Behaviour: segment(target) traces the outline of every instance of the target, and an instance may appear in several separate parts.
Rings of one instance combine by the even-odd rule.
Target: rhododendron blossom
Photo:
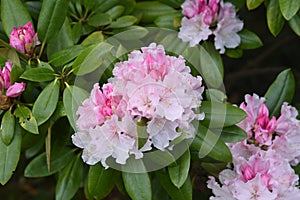
[[[237,33],[242,30],[243,26],[243,22],[236,17],[236,13],[235,8],[233,4],[229,2],[224,3],[223,0],[187,0],[181,5],[182,9],[182,12],[184,15],[181,22],[181,27],[178,36],[181,39],[185,42],[189,42],[190,46],[195,46],[201,42],[208,39],[210,35],[214,35],[215,44],[214,44],[216,49],[218,49],[220,53],[225,53],[225,48],[235,48],[240,44],[241,40],[240,36]]]
[[[190,74],[191,71],[189,67],[185,65],[185,61],[182,56],[177,57],[165,55],[164,46],[153,43],[146,47],[142,47],[140,51],[136,50],[130,53],[127,61],[116,63],[113,72],[113,77],[108,80],[109,83],[103,86],[101,91],[98,82],[94,85],[89,98],[84,101],[82,105],[78,109],[77,131],[72,137],[73,143],[77,146],[84,149],[82,157],[85,162],[89,164],[94,164],[100,161],[107,168],[106,159],[110,157],[115,158],[116,163],[125,164],[130,155],[135,155],[136,159],[142,158],[144,152],[149,151],[154,148],[159,150],[172,149],[173,145],[169,144],[174,140],[179,137],[184,133],[185,138],[193,138],[196,130],[192,124],[193,119],[202,120],[205,114],[199,114],[195,112],[201,103],[203,90],[202,79],[200,76],[195,77]],[[146,135],[143,135],[145,143],[139,145],[139,133],[136,127],[142,123],[145,127]]]

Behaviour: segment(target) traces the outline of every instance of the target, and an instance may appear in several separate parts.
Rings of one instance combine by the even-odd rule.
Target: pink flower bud
[[[26,84],[24,82],[18,83],[17,82],[15,83],[11,86],[10,86],[6,92],[6,96],[8,97],[12,97],[13,98],[18,96],[25,90],[25,86]]]
[[[19,52],[27,54],[29,56],[31,56],[35,47],[35,46],[40,44],[40,42],[38,39],[38,37],[33,28],[31,22],[28,22],[25,26],[16,28],[17,27],[14,27],[10,35],[10,45],[19,51]]]
[[[12,69],[12,63],[10,62],[6,62],[4,67],[3,67],[1,76],[2,76],[3,83],[2,87],[4,86],[5,89],[9,88],[10,84],[10,73]]]

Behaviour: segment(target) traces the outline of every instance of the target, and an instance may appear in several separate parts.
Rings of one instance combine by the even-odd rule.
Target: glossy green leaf
[[[206,89],[205,91],[205,95],[207,99],[207,100],[211,101],[215,101],[224,102],[227,98],[226,94],[223,94],[225,93],[221,91],[216,89]]]
[[[93,8],[93,11],[96,13],[102,13],[107,11],[113,7],[119,4],[119,0],[112,0],[106,1],[108,0],[98,0],[97,4],[99,4]],[[91,0],[87,0],[89,1]]]
[[[58,100],[59,92],[60,88],[60,84],[59,80],[55,79],[55,80],[47,85],[42,91],[39,95],[34,104],[32,109],[32,113],[35,118],[36,118],[38,126],[42,124],[49,119],[54,112],[55,111]]]
[[[38,82],[45,82],[53,80],[55,77],[55,72],[53,70],[46,68],[31,68],[27,70],[20,76],[20,78],[31,81]]]
[[[174,8],[179,8],[181,5],[182,4],[184,3],[184,0],[158,0],[161,2],[170,6]]]
[[[83,34],[83,26],[81,22],[77,22],[76,24],[75,22],[72,28],[72,32],[74,43],[77,43],[80,39]]]
[[[28,1],[24,2],[24,3],[26,7],[33,19],[37,21],[39,13],[40,13],[42,3],[39,1]]]
[[[82,182],[84,173],[83,172],[83,163],[79,155],[73,159],[64,169],[60,175],[57,182],[56,189],[56,194],[55,199],[60,200],[67,200],[72,199],[72,198],[76,193],[80,186],[81,182]]]
[[[113,46],[107,43],[103,42],[97,45],[88,52],[84,51],[80,54],[74,62],[73,65],[74,73],[77,75],[84,75],[94,71],[95,70],[102,64],[105,58],[106,54],[110,53],[110,52],[113,47]]]
[[[277,0],[268,0],[266,1],[267,11],[267,21],[268,27],[271,33],[275,36],[276,36],[279,34],[283,27],[285,22],[280,10],[279,5],[279,1]]]
[[[167,173],[163,170],[160,170],[155,172],[155,175],[159,181],[162,186],[173,200],[192,200],[192,186],[190,178],[188,177],[182,187],[178,188],[175,186],[174,186],[169,177]]]
[[[191,148],[197,151],[198,151],[198,157],[203,158],[207,156],[216,160],[224,162],[231,162],[232,160],[232,156],[230,151],[228,147],[220,138],[220,131],[215,133],[206,127],[200,124],[199,123],[198,132],[195,137],[193,143],[191,144]]]
[[[66,113],[71,126],[72,126],[73,130],[76,130],[76,124],[75,122],[77,118],[76,113],[77,110],[79,106],[81,106],[83,101],[89,96],[88,92],[76,86],[67,86],[64,91],[63,96],[63,101]]]
[[[119,173],[113,169],[109,168],[110,169],[105,169],[99,162],[98,164],[90,166],[88,174],[88,188],[89,194],[93,196],[96,199],[102,199],[106,197],[112,190],[114,187]]]
[[[127,27],[123,28],[117,30],[119,31],[115,33],[117,34],[113,36],[116,37],[122,40],[136,40],[140,39],[144,37],[148,34],[148,30],[146,28],[139,26],[135,26],[136,25]]]
[[[110,15],[106,13],[98,13],[88,18],[87,23],[91,26],[97,27],[102,26],[109,25],[112,21],[112,19]]]
[[[3,186],[4,185],[8,182],[16,168],[19,161],[21,150],[21,142],[22,138],[21,127],[17,124],[15,128],[15,133],[13,139],[9,145],[4,144],[1,139],[0,142],[0,182]]]
[[[113,20],[121,16],[123,13],[125,9],[125,7],[121,5],[117,5],[113,7],[107,11],[105,13],[109,15],[111,18]]]
[[[1,124],[1,138],[3,143],[7,145],[9,145],[13,139],[15,134],[15,116],[12,114],[10,109],[4,113]]]
[[[156,18],[154,22],[156,26],[166,28],[174,29],[178,28],[177,24],[175,19],[177,18],[181,18],[182,17],[182,13],[178,11],[179,12],[176,12],[165,15],[160,16]]]
[[[223,80],[224,72],[223,65],[221,57],[219,53],[215,48],[212,43],[206,42],[204,43],[203,43],[199,50],[200,50],[200,57],[197,59],[200,59],[200,65],[202,76],[204,80],[206,83],[214,88],[218,88],[223,84]]]
[[[43,177],[51,175],[55,173],[59,170],[65,167],[74,157],[74,151],[68,150],[69,151],[64,151],[59,154],[56,157],[55,155],[51,157],[50,168],[50,170],[48,170],[46,157],[46,153],[43,153],[33,159],[27,166],[24,173],[25,177],[35,178],[38,177]]]
[[[122,172],[122,175],[124,183],[126,190],[131,198],[131,199],[136,200],[141,200],[139,199],[147,200],[151,200],[152,198],[151,184],[149,176],[147,172],[145,173],[136,173]]]
[[[17,65],[13,65],[12,72],[11,70],[10,77],[10,81],[11,85],[18,80],[21,75],[22,73],[23,75],[24,70],[23,68]]]
[[[19,118],[19,123],[21,126],[23,128],[29,132],[35,134],[39,134],[39,132],[37,122],[35,118],[32,114],[31,110],[27,107],[23,105],[18,105],[15,111],[15,116]]]
[[[290,20],[298,11],[300,7],[300,0],[279,0],[279,4],[281,12],[283,16],[286,20]]]
[[[177,11],[176,10],[170,6],[167,5],[157,1],[143,1],[141,2],[137,2],[136,5],[134,13],[135,12],[142,13],[142,17],[141,22],[144,23],[153,23],[156,18],[162,15],[164,15],[170,13]]]
[[[54,0],[56,1],[50,0],[44,0],[43,2],[38,21],[38,26],[37,28],[38,32],[38,36],[41,42],[42,41],[49,41],[50,39],[55,37],[62,26],[64,22],[67,15],[69,3],[69,0]]]
[[[14,49],[10,47],[6,48],[0,48],[0,56],[4,58],[8,58],[6,59],[9,60],[13,63],[19,66],[21,66],[19,57],[15,49]]]
[[[299,36],[300,36],[300,13],[297,14],[289,21],[288,22],[289,25],[294,32]]]
[[[243,110],[239,108],[228,103],[227,104],[214,101],[203,101],[201,104],[200,108],[200,112],[204,112],[205,114],[205,119],[201,122],[211,128],[227,127],[228,126],[234,125],[244,119],[247,115]]]
[[[224,127],[221,131],[220,129],[221,133],[220,137],[224,142],[229,143],[234,143],[239,142],[246,139],[247,138],[247,134],[244,130],[239,127],[235,125],[227,127]]]
[[[169,177],[170,177],[172,183],[178,188],[182,187],[188,177],[189,173],[190,163],[190,153],[188,149],[187,150],[179,159],[178,159],[175,161],[177,162],[172,165],[168,166]]]
[[[14,26],[15,27],[24,26],[27,22],[32,21],[31,17],[21,0],[1,0],[1,19],[3,27],[3,28],[8,37],[9,36]]]
[[[54,66],[62,66],[66,64],[78,56],[84,49],[84,47],[80,45],[76,45],[69,47],[55,53],[51,55],[49,59],[49,63],[53,65]]]
[[[232,3],[234,5],[236,5],[234,6],[238,9],[241,9],[243,6],[244,8],[244,6],[246,2],[246,0],[227,0],[227,1]]]
[[[96,31],[92,33],[85,38],[81,44],[84,46],[100,43],[104,41],[104,39],[105,39],[103,34],[102,31]]]
[[[227,48],[229,49],[226,49],[225,54],[227,56],[230,58],[236,58],[234,59],[241,58],[243,55],[243,50],[239,48],[231,49]]]
[[[246,4],[248,9],[251,10],[255,9],[256,8],[263,3],[264,0],[246,0]]]
[[[266,104],[269,110],[269,116],[278,116],[280,112],[283,102],[291,102],[293,98],[295,90],[295,81],[293,73],[292,73],[291,69],[286,69],[279,74],[275,80],[270,86],[265,95],[266,100]]]
[[[125,7],[124,14],[126,15],[130,13],[134,10],[136,3],[136,1],[134,0],[123,0],[119,1],[119,4],[124,6]]]
[[[133,16],[127,15],[128,16],[123,16],[116,19],[116,21],[113,21],[109,26],[109,28],[122,28],[130,26],[134,24],[137,20],[137,18]]]
[[[259,37],[253,32],[250,31],[246,29],[244,29],[238,33],[241,38],[241,44],[239,46],[240,48],[245,49],[253,49],[261,47],[263,44]]]

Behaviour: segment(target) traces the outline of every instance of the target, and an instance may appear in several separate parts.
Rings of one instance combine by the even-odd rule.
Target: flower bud
[[[11,86],[10,86],[6,92],[6,96],[8,97],[12,97],[13,98],[18,96],[25,90],[25,86],[26,84],[24,82],[18,83],[17,82],[15,83]]]
[[[40,44],[40,42],[38,39],[38,37],[33,28],[31,22],[28,22],[25,26],[19,27],[18,28],[14,27],[10,35],[10,45],[20,52],[25,54],[29,56],[29,57],[32,56],[35,46]]]

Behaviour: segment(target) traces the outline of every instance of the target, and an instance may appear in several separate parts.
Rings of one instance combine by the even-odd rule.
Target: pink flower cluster
[[[77,146],[84,149],[82,157],[85,162],[92,165],[100,161],[104,167],[108,167],[105,161],[107,158],[112,157],[116,159],[116,163],[125,164],[130,155],[135,155],[136,159],[142,158],[145,151],[149,151],[154,148],[161,150],[168,148],[173,148],[171,142],[175,139],[184,134],[186,138],[193,138],[195,130],[191,122],[195,119],[203,119],[205,114],[196,114],[196,110],[201,104],[203,90],[202,83],[202,78],[199,76],[195,77],[190,74],[190,68],[185,65],[185,61],[182,56],[176,57],[166,55],[163,46],[153,43],[146,47],[142,47],[140,51],[136,50],[130,53],[127,61],[117,63],[113,71],[114,77],[109,79],[109,83],[103,86],[101,91],[97,83],[95,84],[90,96],[78,109],[77,113],[79,116],[77,123],[78,130],[72,137],[73,143]],[[145,142],[141,144],[139,139],[143,139]],[[139,133],[142,128],[145,133]]]
[[[37,35],[34,30],[31,22],[28,22],[27,24],[21,27],[16,28],[15,26],[10,34],[10,45],[20,52],[25,54],[30,57],[31,57],[34,52],[35,46],[40,44],[40,42]]]
[[[249,115],[243,121],[237,124],[247,132],[249,138],[236,144],[228,144],[231,150],[233,157],[233,169],[225,169],[220,173],[219,178],[221,185],[211,176],[207,186],[211,188],[215,196],[210,199],[248,199],[289,200],[300,199],[300,189],[297,187],[299,178],[295,173],[291,165],[297,165],[300,160],[300,121],[296,119],[298,113],[295,108],[284,103],[281,108],[281,115],[277,118],[274,116],[269,117],[269,111],[265,103],[265,99],[254,94],[253,96],[245,95],[245,102],[239,106]]]
[[[236,17],[236,13],[235,8],[233,4],[229,2],[224,3],[223,0],[186,0],[181,6],[183,10],[182,12],[185,16],[183,18],[181,22],[181,27],[178,36],[180,38],[185,42],[189,42],[190,46],[195,46],[201,42],[208,39],[210,35],[214,35],[214,42],[215,48],[219,50],[220,53],[225,53],[225,48],[233,48],[237,47],[240,43],[241,39],[237,32],[241,31],[243,27],[243,22]]]
[[[0,84],[1,94],[5,94],[5,96],[9,97],[14,98],[20,95],[25,89],[25,83],[21,82],[22,83],[17,83],[17,82],[12,85],[10,83],[10,75],[12,68],[12,63],[10,62],[6,62],[5,65],[0,73]],[[4,93],[4,90],[6,90],[6,93]]]

